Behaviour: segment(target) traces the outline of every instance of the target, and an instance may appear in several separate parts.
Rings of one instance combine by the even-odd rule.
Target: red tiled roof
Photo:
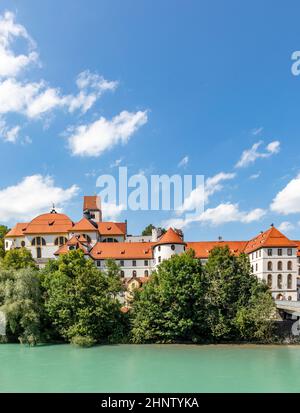
[[[24,231],[24,234],[36,234],[57,233],[65,233],[69,231],[73,227],[73,223],[67,215],[58,213],[46,213],[39,216],[35,218],[29,223]]]
[[[25,230],[28,223],[18,223],[4,236],[7,237],[20,237],[24,236],[24,230]]]
[[[293,241],[290,240],[284,235],[276,228],[273,226],[266,231],[261,233],[257,236],[248,242],[247,246],[245,249],[245,253],[250,253],[262,247],[297,247],[297,244]]]
[[[247,245],[247,241],[213,241],[205,242],[207,241],[203,241],[201,242],[187,242],[187,249],[193,249],[197,258],[208,258],[211,250],[216,247],[223,247],[228,246],[232,254],[237,255],[238,255],[243,252],[244,252],[244,250]]]
[[[126,235],[126,223],[106,222],[98,222],[97,224],[100,235]]]
[[[178,233],[173,230],[173,228],[169,228],[166,233],[162,235],[162,236],[156,243],[156,245],[161,244],[186,244],[179,235]]]
[[[71,246],[75,246],[77,250],[78,249],[79,249],[83,251],[85,255],[88,255],[89,253],[88,249],[81,243],[79,239],[80,237],[73,236],[73,237],[69,240],[57,250],[54,254],[55,255],[59,255],[68,253],[70,251],[68,247]]]
[[[93,196],[84,196],[83,209],[83,211],[88,210],[97,210],[101,209],[101,204],[100,197],[99,197],[95,195]]]
[[[94,226],[87,218],[83,217],[79,222],[75,223],[75,224],[71,229],[72,232],[80,231],[84,231],[88,232],[89,231],[93,231],[93,232],[97,231],[97,227]]]
[[[113,243],[103,242],[97,242],[90,252],[91,257],[96,260],[113,258],[114,259],[151,259],[153,255],[152,254],[152,248],[153,243],[131,242],[117,242]]]

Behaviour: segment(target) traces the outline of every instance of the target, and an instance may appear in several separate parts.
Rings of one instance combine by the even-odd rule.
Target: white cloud
[[[120,216],[123,210],[125,210],[125,206],[123,205],[117,205],[114,203],[101,202],[102,212],[102,217],[105,222],[105,220],[110,221],[110,220],[114,221]]]
[[[171,226],[179,228],[183,228],[192,224],[193,223],[204,223],[214,225],[214,226],[232,222],[250,223],[259,220],[266,214],[265,210],[258,208],[251,210],[247,212],[243,211],[240,211],[238,204],[226,203],[220,203],[217,207],[213,208],[209,208],[197,216],[184,219],[184,218],[173,219],[165,221],[162,225],[167,227]]]
[[[265,149],[265,152],[259,152],[259,148],[262,144],[264,142],[260,141],[256,143],[249,149],[244,151],[243,151],[242,155],[240,159],[235,166],[237,167],[235,168],[240,168],[248,166],[253,163],[259,158],[267,158],[279,152],[280,150],[280,142],[278,141],[274,141],[268,144]]]
[[[211,177],[207,178],[205,182],[204,192],[203,194],[202,186],[197,187],[186,197],[182,206],[177,212],[177,214],[181,214],[187,211],[191,211],[204,204],[208,202],[210,196],[211,196],[216,192],[222,190],[223,187],[222,182],[224,181],[233,179],[236,175],[235,173],[227,173],[221,172]]]
[[[58,206],[64,206],[64,204],[72,199],[78,192],[79,189],[75,184],[66,189],[56,186],[52,178],[48,176],[35,175],[24,177],[18,184],[0,190],[0,221],[5,222],[31,219],[38,214],[49,211],[53,202]]]
[[[287,221],[283,221],[278,227],[279,230],[283,232],[289,232],[293,230],[294,230],[295,227],[294,226],[291,222]]]
[[[257,128],[256,128],[251,131],[252,135],[256,136],[259,135],[260,135],[264,128],[263,127],[259,127]]]
[[[134,113],[126,111],[122,111],[121,113],[110,120],[103,117],[96,121],[90,124],[77,127],[68,138],[69,146],[73,155],[86,156],[99,156],[105,151],[120,143],[125,144],[138,129],[147,122],[147,111],[139,111]]]
[[[0,77],[9,76],[16,76],[28,65],[38,60],[38,55],[35,49],[35,44],[23,26],[15,22],[15,15],[10,12],[5,12],[0,18]],[[27,54],[23,54],[15,55],[12,46],[13,41],[18,38],[21,38],[27,42]]]
[[[111,162],[110,168],[112,168],[120,166],[121,162],[122,164],[123,158],[124,157],[117,159],[112,163]]]
[[[300,213],[300,173],[298,176],[290,181],[281,191],[277,193],[277,194],[273,200],[270,207],[272,211],[285,215],[292,213]]]
[[[17,125],[13,127],[8,127],[5,121],[1,119],[0,120],[0,136],[5,142],[16,143],[18,139],[21,128],[19,125]]]
[[[249,179],[254,180],[259,178],[261,174],[261,172],[260,172],[250,175]]]
[[[81,79],[79,83],[81,85],[78,94],[74,95],[63,95],[59,89],[50,87],[44,81],[27,83],[10,78],[0,82],[0,114],[4,114],[12,112],[21,114],[31,119],[39,118],[44,114],[58,108],[66,108],[69,112],[73,112],[78,109],[83,113],[90,109],[95,102],[102,94],[105,90],[114,90],[117,86],[117,82],[105,80],[102,76],[85,71],[78,75],[77,80]]]
[[[186,156],[184,156],[178,164],[178,167],[184,167],[188,164],[189,160],[189,158],[186,154]]]

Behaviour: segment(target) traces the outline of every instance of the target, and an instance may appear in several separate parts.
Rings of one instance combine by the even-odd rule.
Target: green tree
[[[30,251],[28,249],[24,248],[19,248],[17,249],[12,249],[8,251],[7,251],[5,255],[1,261],[1,267],[3,268],[10,269],[14,269],[31,268],[36,269],[37,267],[35,262]]]
[[[83,252],[79,250],[75,250],[59,257],[59,259],[48,263],[42,273],[45,301],[45,306],[48,316],[59,333],[65,340],[80,344],[86,344],[90,345],[94,342],[111,342],[120,340],[124,330],[123,315],[120,310],[121,306],[117,298],[120,287],[111,276],[101,272],[97,269],[92,261],[85,258]]]
[[[249,258],[244,254],[237,256],[231,254],[229,248],[227,247],[216,247],[211,251],[205,267],[205,271],[207,275],[208,285],[206,295],[206,301],[208,309],[207,323],[210,331],[211,337],[216,341],[232,340],[255,339],[263,339],[265,334],[265,339],[268,339],[268,335],[272,324],[272,316],[274,309],[274,304],[270,293],[266,285],[258,280],[251,272]],[[256,317],[261,308],[265,308],[260,316]]]
[[[145,227],[145,228],[142,232],[142,236],[151,236],[152,234],[152,229],[156,228],[155,227],[153,224],[149,224],[149,225]],[[166,229],[165,228],[161,228],[162,233],[163,235],[166,231]]]
[[[142,289],[135,292],[132,311],[132,340],[134,343],[157,342],[162,342],[167,343],[181,341],[200,341],[204,339],[206,334],[205,320],[206,316],[206,306],[204,301],[206,288],[206,282],[202,266],[199,260],[195,258],[193,252],[190,251],[181,255],[177,255],[168,260],[162,262]]]
[[[124,290],[123,284],[120,275],[120,267],[116,262],[116,261],[112,259],[107,259],[105,265],[105,273],[104,273],[109,279],[109,290],[112,294],[114,298],[116,298],[118,294]]]
[[[19,270],[5,269],[0,269],[0,310],[5,313],[7,321],[6,331],[8,339],[14,341],[18,340],[23,343],[36,344],[41,338],[41,315],[43,311],[40,284],[40,280],[38,275],[38,271],[32,268],[24,268]]]
[[[9,232],[9,228],[8,227],[4,225],[0,225],[0,258],[3,258],[5,254],[5,249],[4,244],[5,240],[4,239],[5,235]]]

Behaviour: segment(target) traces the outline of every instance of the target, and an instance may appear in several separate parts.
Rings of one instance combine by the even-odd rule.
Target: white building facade
[[[127,281],[137,278],[141,284],[161,262],[185,251],[192,248],[195,252],[195,256],[205,264],[211,251],[214,247],[227,245],[233,254],[248,253],[253,274],[268,285],[275,299],[282,299],[295,301],[299,299],[300,259],[300,241],[294,241],[290,240],[273,226],[249,241],[215,241],[185,242],[182,231],[170,228],[164,234],[160,229],[154,228],[151,236],[132,236],[127,234],[127,222],[103,222],[100,201],[97,196],[84,196],[83,217],[78,223],[72,221],[67,215],[58,213],[54,209],[49,213],[40,215],[28,223],[19,223],[5,236],[5,250],[24,247],[31,251],[33,257],[41,268],[50,259],[56,259],[59,255],[64,254],[73,249],[82,249],[87,259],[93,260],[97,268],[105,270],[107,259],[113,259],[120,267],[120,276]]]

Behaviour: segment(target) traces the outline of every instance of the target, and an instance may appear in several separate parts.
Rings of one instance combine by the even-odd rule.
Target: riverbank
[[[300,345],[256,345],[252,344],[236,345],[117,345],[98,346],[82,349],[68,344],[58,345],[42,345],[31,347],[15,344],[2,344],[0,348],[0,392],[7,392],[298,392],[300,388],[299,366],[300,362]]]

